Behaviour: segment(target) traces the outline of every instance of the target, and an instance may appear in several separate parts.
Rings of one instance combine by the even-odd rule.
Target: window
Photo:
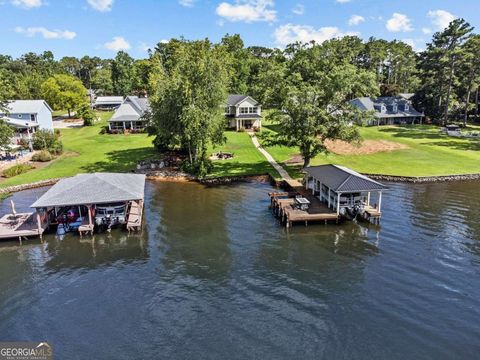
[[[240,114],[248,114],[249,108],[247,107],[240,107]]]
[[[252,114],[256,114],[257,112],[257,107],[250,107],[249,109],[249,113]]]
[[[227,108],[226,106],[224,110],[225,114],[230,114],[230,109],[227,105]]]
[[[33,114],[30,115],[30,120],[33,121],[35,121],[35,115]]]

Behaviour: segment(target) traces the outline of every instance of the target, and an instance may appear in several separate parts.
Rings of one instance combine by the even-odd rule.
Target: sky
[[[146,57],[148,48],[152,48],[159,42],[182,36],[188,39],[208,38],[217,43],[225,34],[240,34],[247,46],[255,45],[281,48],[291,42],[299,40],[321,42],[331,38],[349,35],[357,35],[365,40],[371,37],[402,40],[413,46],[416,51],[421,51],[430,40],[434,32],[443,29],[453,18],[462,17],[480,30],[479,0],[227,0],[0,0],[0,53],[16,57],[31,51],[39,53],[50,49],[57,59],[66,56],[79,56],[87,55],[108,58],[115,56],[117,51],[124,50],[136,58]]]

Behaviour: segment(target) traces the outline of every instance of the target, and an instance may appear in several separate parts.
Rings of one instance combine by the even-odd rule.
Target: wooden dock
[[[299,181],[290,181],[288,184],[291,190],[287,192],[277,192],[269,193],[271,200],[271,208],[273,212],[288,229],[295,223],[303,222],[307,226],[309,221],[321,221],[326,224],[329,221],[334,221],[338,223],[339,217],[336,213],[330,209],[316,197],[312,195],[310,191],[306,190]],[[308,210],[301,210],[295,206],[295,196],[299,195],[307,199],[310,203]]]
[[[0,218],[0,239],[14,238],[18,238],[21,243],[23,238],[24,239],[31,237],[41,236],[48,226],[48,223],[41,221],[39,226],[36,213],[19,213],[17,214],[7,214]]]
[[[143,209],[143,203],[140,199],[140,201],[131,201],[129,205],[129,208],[126,227],[129,232],[132,231],[136,231],[140,230],[142,225]]]

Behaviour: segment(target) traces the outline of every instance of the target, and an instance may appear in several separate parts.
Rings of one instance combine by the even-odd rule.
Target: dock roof
[[[110,203],[144,199],[145,175],[139,174],[103,173],[93,173],[91,174],[80,174],[73,177],[63,179],[50,188],[47,192],[34,203],[30,206],[34,208],[95,204]]]
[[[329,165],[325,165],[308,167],[304,169],[309,175],[319,180],[335,192],[353,192],[374,191],[387,190],[386,186],[355,171],[339,165],[327,164]]]

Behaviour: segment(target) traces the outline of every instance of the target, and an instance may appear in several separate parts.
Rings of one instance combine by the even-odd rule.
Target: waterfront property
[[[147,120],[144,116],[149,109],[149,102],[148,98],[143,98],[136,96],[128,96],[116,110],[112,117],[109,120],[109,132],[119,131],[121,132],[130,131],[136,132],[144,130],[147,124]]]
[[[330,209],[336,212],[338,216],[342,215],[355,217],[359,215],[369,220],[377,221],[381,218],[382,195],[383,191],[387,190],[386,186],[359,173],[343,166],[327,164],[329,165],[312,166],[305,168],[305,187],[316,197]],[[372,205],[372,193],[377,193],[376,203]]]
[[[261,129],[262,124],[261,105],[256,100],[249,96],[245,95],[229,95],[225,107],[225,115],[228,120],[228,124],[230,128],[234,128],[237,132],[242,129]]]
[[[42,100],[11,100],[7,102],[7,106],[8,113],[0,113],[0,118],[14,129],[15,133],[11,140],[11,148],[16,149],[24,139],[31,141],[31,135],[38,130],[44,130],[53,131],[52,110],[46,101]]]
[[[51,188],[39,199],[30,206],[41,214],[47,214],[48,225],[58,225],[57,232],[60,236],[67,232],[77,230],[81,233],[93,233],[95,227],[108,229],[116,225],[125,225],[128,230],[137,230],[141,228],[144,196],[145,175],[133,174],[103,173],[95,173],[91,174],[80,174],[70,178],[62,179]]]
[[[410,99],[409,94],[404,94],[401,96],[383,97],[375,98],[365,97],[357,98],[351,101],[351,104],[362,111],[369,111],[374,113],[374,119],[369,121],[368,125],[391,125],[414,124],[421,124],[424,117],[424,115],[416,110],[408,99]]]
[[[100,96],[96,98],[94,104],[93,102],[93,106],[95,109],[102,110],[112,110],[117,108],[122,104],[124,100],[123,96]]]

